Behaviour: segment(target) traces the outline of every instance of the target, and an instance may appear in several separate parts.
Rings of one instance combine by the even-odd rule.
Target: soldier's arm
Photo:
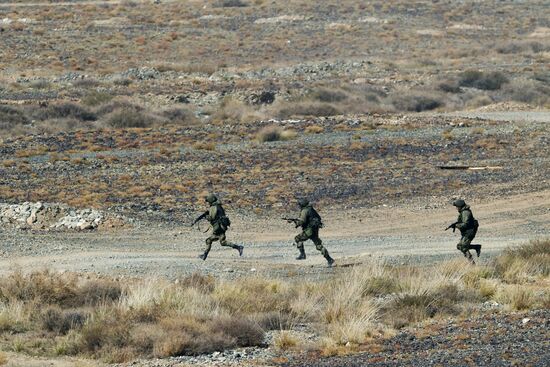
[[[195,219],[192,225],[194,225],[201,220],[207,217],[208,215],[208,211],[203,212],[200,216]]]
[[[470,210],[463,210],[465,211],[461,212],[460,219],[456,225],[456,228],[460,229],[465,227],[471,220],[472,218],[472,214]]]

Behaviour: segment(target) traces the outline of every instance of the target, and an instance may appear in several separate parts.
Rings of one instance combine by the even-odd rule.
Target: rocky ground
[[[381,341],[372,347],[373,351],[350,356],[325,358],[316,358],[309,356],[291,358],[289,362],[279,364],[286,367],[295,366],[401,366],[406,365],[417,366],[535,366],[540,367],[547,366],[550,361],[549,342],[549,310],[543,310],[517,314],[502,314],[497,312],[479,315],[472,315],[462,320],[449,320],[435,321],[417,328],[401,332],[393,338]]]

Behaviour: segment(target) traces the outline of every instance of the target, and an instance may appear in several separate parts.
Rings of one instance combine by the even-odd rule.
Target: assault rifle
[[[297,226],[296,227],[300,226],[298,224],[299,219],[295,218],[292,218],[282,217],[283,220],[285,220],[289,223],[293,223]]]
[[[446,228],[445,231],[451,228],[453,229],[453,233],[454,233],[456,229],[456,225],[460,223],[461,222],[455,222],[453,223]]]
[[[206,212],[205,212],[195,219],[191,225],[192,228],[197,222],[198,222],[203,219],[205,219],[208,215],[209,214],[207,210]]]

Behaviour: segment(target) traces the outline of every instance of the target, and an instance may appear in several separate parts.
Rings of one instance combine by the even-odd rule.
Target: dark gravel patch
[[[498,314],[486,314],[459,321],[441,322],[424,327],[432,330],[419,329],[403,331],[393,338],[381,342],[380,352],[368,352],[350,356],[322,358],[301,356],[279,365],[286,367],[328,366],[332,367],[387,366],[524,366],[542,367],[550,365],[550,310],[537,310],[526,313]]]

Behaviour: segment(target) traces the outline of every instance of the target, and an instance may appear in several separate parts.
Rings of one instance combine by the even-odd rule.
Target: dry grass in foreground
[[[279,349],[316,349],[326,355],[354,351],[368,346],[369,340],[390,335],[397,329],[431,318],[458,315],[488,300],[494,300],[509,310],[519,310],[550,307],[548,276],[550,272],[550,239],[535,241],[505,252],[488,267],[471,267],[462,259],[426,267],[394,267],[375,261],[339,274],[327,281],[306,284],[281,280],[254,278],[226,281],[196,274],[171,283],[161,279],[148,279],[123,282],[113,279],[83,277],[46,271],[27,274],[16,272],[0,279],[0,315],[1,349],[41,356],[76,355],[101,359],[107,362],[119,362],[141,357],[163,357],[181,355],[194,355],[243,346],[261,346],[267,330],[284,330],[273,341]],[[286,331],[305,322],[320,335],[319,341],[309,345]]]

